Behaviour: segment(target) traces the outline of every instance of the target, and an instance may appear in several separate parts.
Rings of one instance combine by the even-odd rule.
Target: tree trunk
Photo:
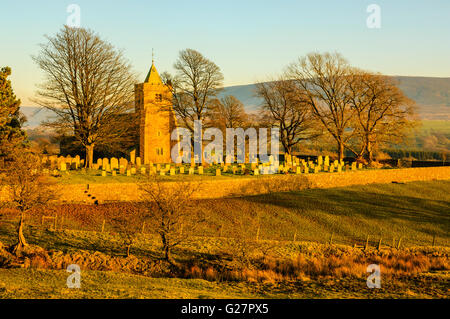
[[[338,150],[338,154],[339,162],[343,161],[344,159],[344,143],[342,141],[338,140],[337,142]]]
[[[85,150],[86,148],[86,157],[85,168],[93,168],[93,160],[94,148],[94,144],[89,144],[91,145],[86,145]]]
[[[12,253],[16,255],[20,253],[21,250],[28,245],[25,238],[23,234],[24,220],[24,214],[22,211],[19,224],[17,232],[18,237],[18,241],[14,246],[12,252]]]
[[[365,144],[365,157],[369,165],[370,164],[373,162],[373,151],[372,144],[370,140],[369,136],[366,136]]]

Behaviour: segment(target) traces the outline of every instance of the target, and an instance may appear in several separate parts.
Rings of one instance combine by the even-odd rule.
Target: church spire
[[[154,64],[154,53],[152,48],[152,65],[146,77],[144,82],[146,83],[155,84],[157,85],[162,84],[162,81],[158,73]]]

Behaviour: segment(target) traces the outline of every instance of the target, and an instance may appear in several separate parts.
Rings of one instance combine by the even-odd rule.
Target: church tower
[[[170,88],[163,83],[157,71],[153,61],[152,65],[144,82],[135,85],[135,110],[139,116],[139,154],[144,164],[155,163],[171,163],[171,146],[177,141],[171,142],[171,133],[176,127],[176,122],[173,109],[172,100],[172,94]]]

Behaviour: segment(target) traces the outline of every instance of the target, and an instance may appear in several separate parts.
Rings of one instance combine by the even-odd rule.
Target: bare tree
[[[148,218],[154,222],[154,226],[160,236],[162,244],[162,248],[165,260],[173,264],[175,263],[172,257],[172,249],[177,246],[188,238],[188,230],[192,230],[201,219],[198,211],[193,208],[193,204],[192,196],[201,185],[187,182],[162,182],[158,176],[154,176],[140,184],[140,188],[143,192],[142,200],[148,212]]]
[[[17,255],[28,245],[23,233],[25,220],[25,216],[32,208],[43,207],[50,201],[56,198],[56,190],[46,176],[42,174],[40,170],[41,166],[41,161],[39,156],[25,149],[23,149],[15,152],[10,156],[11,160],[5,162],[1,168],[0,177],[1,184],[6,188],[9,198],[8,202],[18,209],[20,213],[20,219],[17,231],[17,237],[18,241],[13,247],[12,252]]]
[[[256,94],[263,100],[262,110],[267,112],[268,116],[272,119],[273,125],[278,126],[280,130],[280,140],[287,154],[292,154],[292,148],[304,140],[310,140],[315,138],[321,134],[317,129],[318,123],[309,105],[305,100],[306,98],[304,92],[294,81],[282,78],[275,81],[263,82],[256,84],[257,89]]]
[[[344,156],[344,148],[346,144],[354,134],[353,128],[355,117],[355,111],[351,106],[348,89],[348,78],[352,71],[352,69],[344,58],[338,53],[333,54],[327,53],[322,54],[316,53],[312,53],[304,57],[300,58],[297,62],[290,65],[288,69],[288,74],[291,79],[294,79],[298,86],[302,88],[305,93],[306,101],[309,105],[314,113],[326,129],[336,141],[337,145],[339,160],[343,160]]]
[[[354,150],[348,144],[347,147],[358,157],[364,156],[368,163],[373,162],[373,155],[374,147],[386,143],[398,143],[404,139],[407,135],[408,130],[414,126],[416,121],[415,119],[414,102],[405,96],[401,90],[397,87],[392,79],[386,76],[379,74],[375,74],[368,72],[355,70],[354,74],[349,77],[348,85],[350,93],[350,102],[356,113],[357,120],[359,125],[356,128],[356,134],[359,146],[359,150]]]
[[[131,254],[131,250],[132,246],[136,241],[138,237],[144,230],[145,223],[147,216],[140,206],[141,205],[131,205],[129,206],[125,206],[118,210],[113,209],[108,212],[107,217],[111,224],[113,230],[117,231],[119,235],[122,239],[126,250],[126,255],[128,258]]]
[[[178,117],[186,128],[193,132],[193,124],[194,120],[204,120],[211,99],[215,97],[219,93],[222,88],[223,82],[223,75],[219,67],[213,62],[209,60],[197,51],[190,49],[180,51],[178,59],[174,65],[176,72],[175,77],[172,78],[166,74],[162,75],[166,82],[169,81],[172,86],[174,103],[174,109]]]
[[[233,128],[246,127],[248,122],[248,116],[241,101],[240,101],[235,97],[231,95],[228,95],[222,98],[212,100],[211,104],[209,108],[207,116],[209,124],[209,126],[220,128],[224,133],[226,128]]]
[[[133,113],[134,107],[134,89],[135,77],[131,71],[131,65],[125,60],[121,51],[115,50],[113,46],[102,39],[92,31],[81,28],[70,28],[66,26],[54,37],[46,36],[48,43],[41,45],[40,55],[32,57],[44,73],[46,78],[37,93],[38,97],[35,102],[54,112],[56,118],[49,125],[57,128],[70,130],[85,148],[86,152],[86,167],[92,167],[94,147],[98,144],[107,144],[128,139],[130,128],[135,125]]]

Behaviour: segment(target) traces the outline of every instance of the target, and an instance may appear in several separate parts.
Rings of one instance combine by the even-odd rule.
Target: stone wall
[[[231,196],[263,194],[271,192],[297,190],[309,186],[315,188],[326,188],[379,183],[443,180],[450,179],[450,167],[432,167],[430,168],[415,168],[395,169],[373,170],[351,171],[339,173],[322,173],[314,174],[258,176],[243,178],[218,179],[210,178],[201,181],[200,190],[195,197],[199,198],[217,198]],[[140,199],[141,193],[137,184],[133,183],[105,183],[101,184],[89,184],[89,191],[86,184],[76,184],[58,185],[61,202],[77,202],[92,203],[97,200],[101,203],[108,201],[135,201]],[[7,195],[2,190],[0,198],[4,200]]]

